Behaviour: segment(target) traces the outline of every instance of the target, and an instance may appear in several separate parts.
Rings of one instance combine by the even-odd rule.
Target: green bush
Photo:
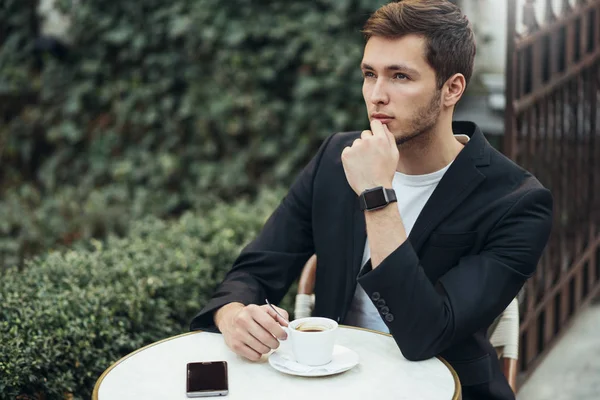
[[[152,217],[132,224],[129,235],[125,238],[109,237],[105,244],[95,240],[78,244],[78,249],[63,253],[54,252],[30,261],[24,271],[7,270],[0,282],[0,398],[7,399],[22,395],[42,395],[47,399],[61,399],[73,394],[76,399],[90,398],[95,381],[106,368],[121,357],[146,344],[187,331],[192,318],[208,300],[239,252],[257,233],[283,195],[283,191],[263,192],[255,203],[241,201],[231,206],[217,204],[205,215],[187,213],[174,222],[168,223]],[[283,303],[289,310],[292,304],[289,297]]]
[[[48,249],[64,249],[77,241],[89,238],[101,238],[110,233],[121,235],[125,234],[130,222],[148,215],[163,217],[168,216],[161,212],[161,206],[177,197],[167,193],[157,194],[141,186],[134,189],[133,194],[125,184],[113,183],[96,188],[88,188],[69,185],[64,185],[51,192],[44,193],[32,184],[26,183],[12,191],[8,192],[0,203],[0,265],[12,266],[19,265],[23,258]],[[204,195],[195,200],[192,209],[201,209],[200,205],[208,202],[212,196]],[[161,199],[162,203],[158,202],[157,198]]]
[[[0,9],[0,97],[8,92],[30,88],[34,64],[33,55],[33,42],[36,36],[35,12],[36,1],[26,0],[3,0]]]
[[[12,239],[0,246],[0,261],[9,266],[55,243],[68,244],[72,237],[86,237],[93,232],[112,231],[101,222],[114,218],[125,223],[133,213],[171,216],[198,207],[209,191],[228,201],[241,193],[253,194],[260,185],[287,184],[312,155],[322,140],[335,131],[363,128],[367,121],[361,94],[360,63],[363,41],[360,29],[370,13],[386,1],[382,0],[291,1],[277,0],[267,2],[200,0],[143,0],[132,2],[116,0],[85,0],[72,5],[70,1],[61,2],[72,18],[72,48],[65,62],[46,57],[40,76],[39,104],[30,105],[0,128],[2,168],[0,172],[0,214],[13,216],[0,227],[0,235]],[[108,204],[107,215],[90,216],[84,204]],[[27,194],[15,189],[28,182]]]

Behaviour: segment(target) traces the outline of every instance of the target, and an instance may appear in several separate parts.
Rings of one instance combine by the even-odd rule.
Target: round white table
[[[226,347],[222,335],[208,332],[192,332],[166,339],[142,348],[117,361],[102,374],[96,383],[93,394],[93,400],[145,400],[156,399],[183,400],[188,399],[185,392],[186,366],[187,362],[210,361],[228,361],[229,393],[226,398],[233,400],[241,399],[286,400],[335,397],[341,399],[409,399],[432,400],[456,400],[462,398],[458,375],[444,359],[435,358],[418,362],[410,362],[403,357],[391,335],[359,328],[341,326],[335,343],[356,351],[360,358],[359,365],[341,374],[315,378],[287,375],[270,366],[267,354],[259,362],[251,362],[235,354]]]

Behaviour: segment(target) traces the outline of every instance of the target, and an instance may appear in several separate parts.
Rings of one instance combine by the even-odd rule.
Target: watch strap
[[[388,204],[392,202],[397,202],[397,199],[396,194],[394,189],[390,189],[386,188],[384,189],[387,195],[388,199]]]

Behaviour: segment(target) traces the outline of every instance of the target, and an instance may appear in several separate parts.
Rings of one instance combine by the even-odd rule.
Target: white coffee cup
[[[296,362],[306,365],[313,366],[317,366],[324,365],[331,362],[332,358],[335,341],[337,335],[338,323],[331,319],[319,317],[308,317],[295,320],[290,322],[289,326],[285,329],[288,335],[287,340],[291,342],[292,350]]]

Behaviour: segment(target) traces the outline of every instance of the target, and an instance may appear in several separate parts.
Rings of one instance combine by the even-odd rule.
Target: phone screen
[[[223,361],[214,361],[212,362],[199,362],[187,364],[187,390],[188,394],[209,395],[223,395],[227,394],[228,388],[227,362]]]

